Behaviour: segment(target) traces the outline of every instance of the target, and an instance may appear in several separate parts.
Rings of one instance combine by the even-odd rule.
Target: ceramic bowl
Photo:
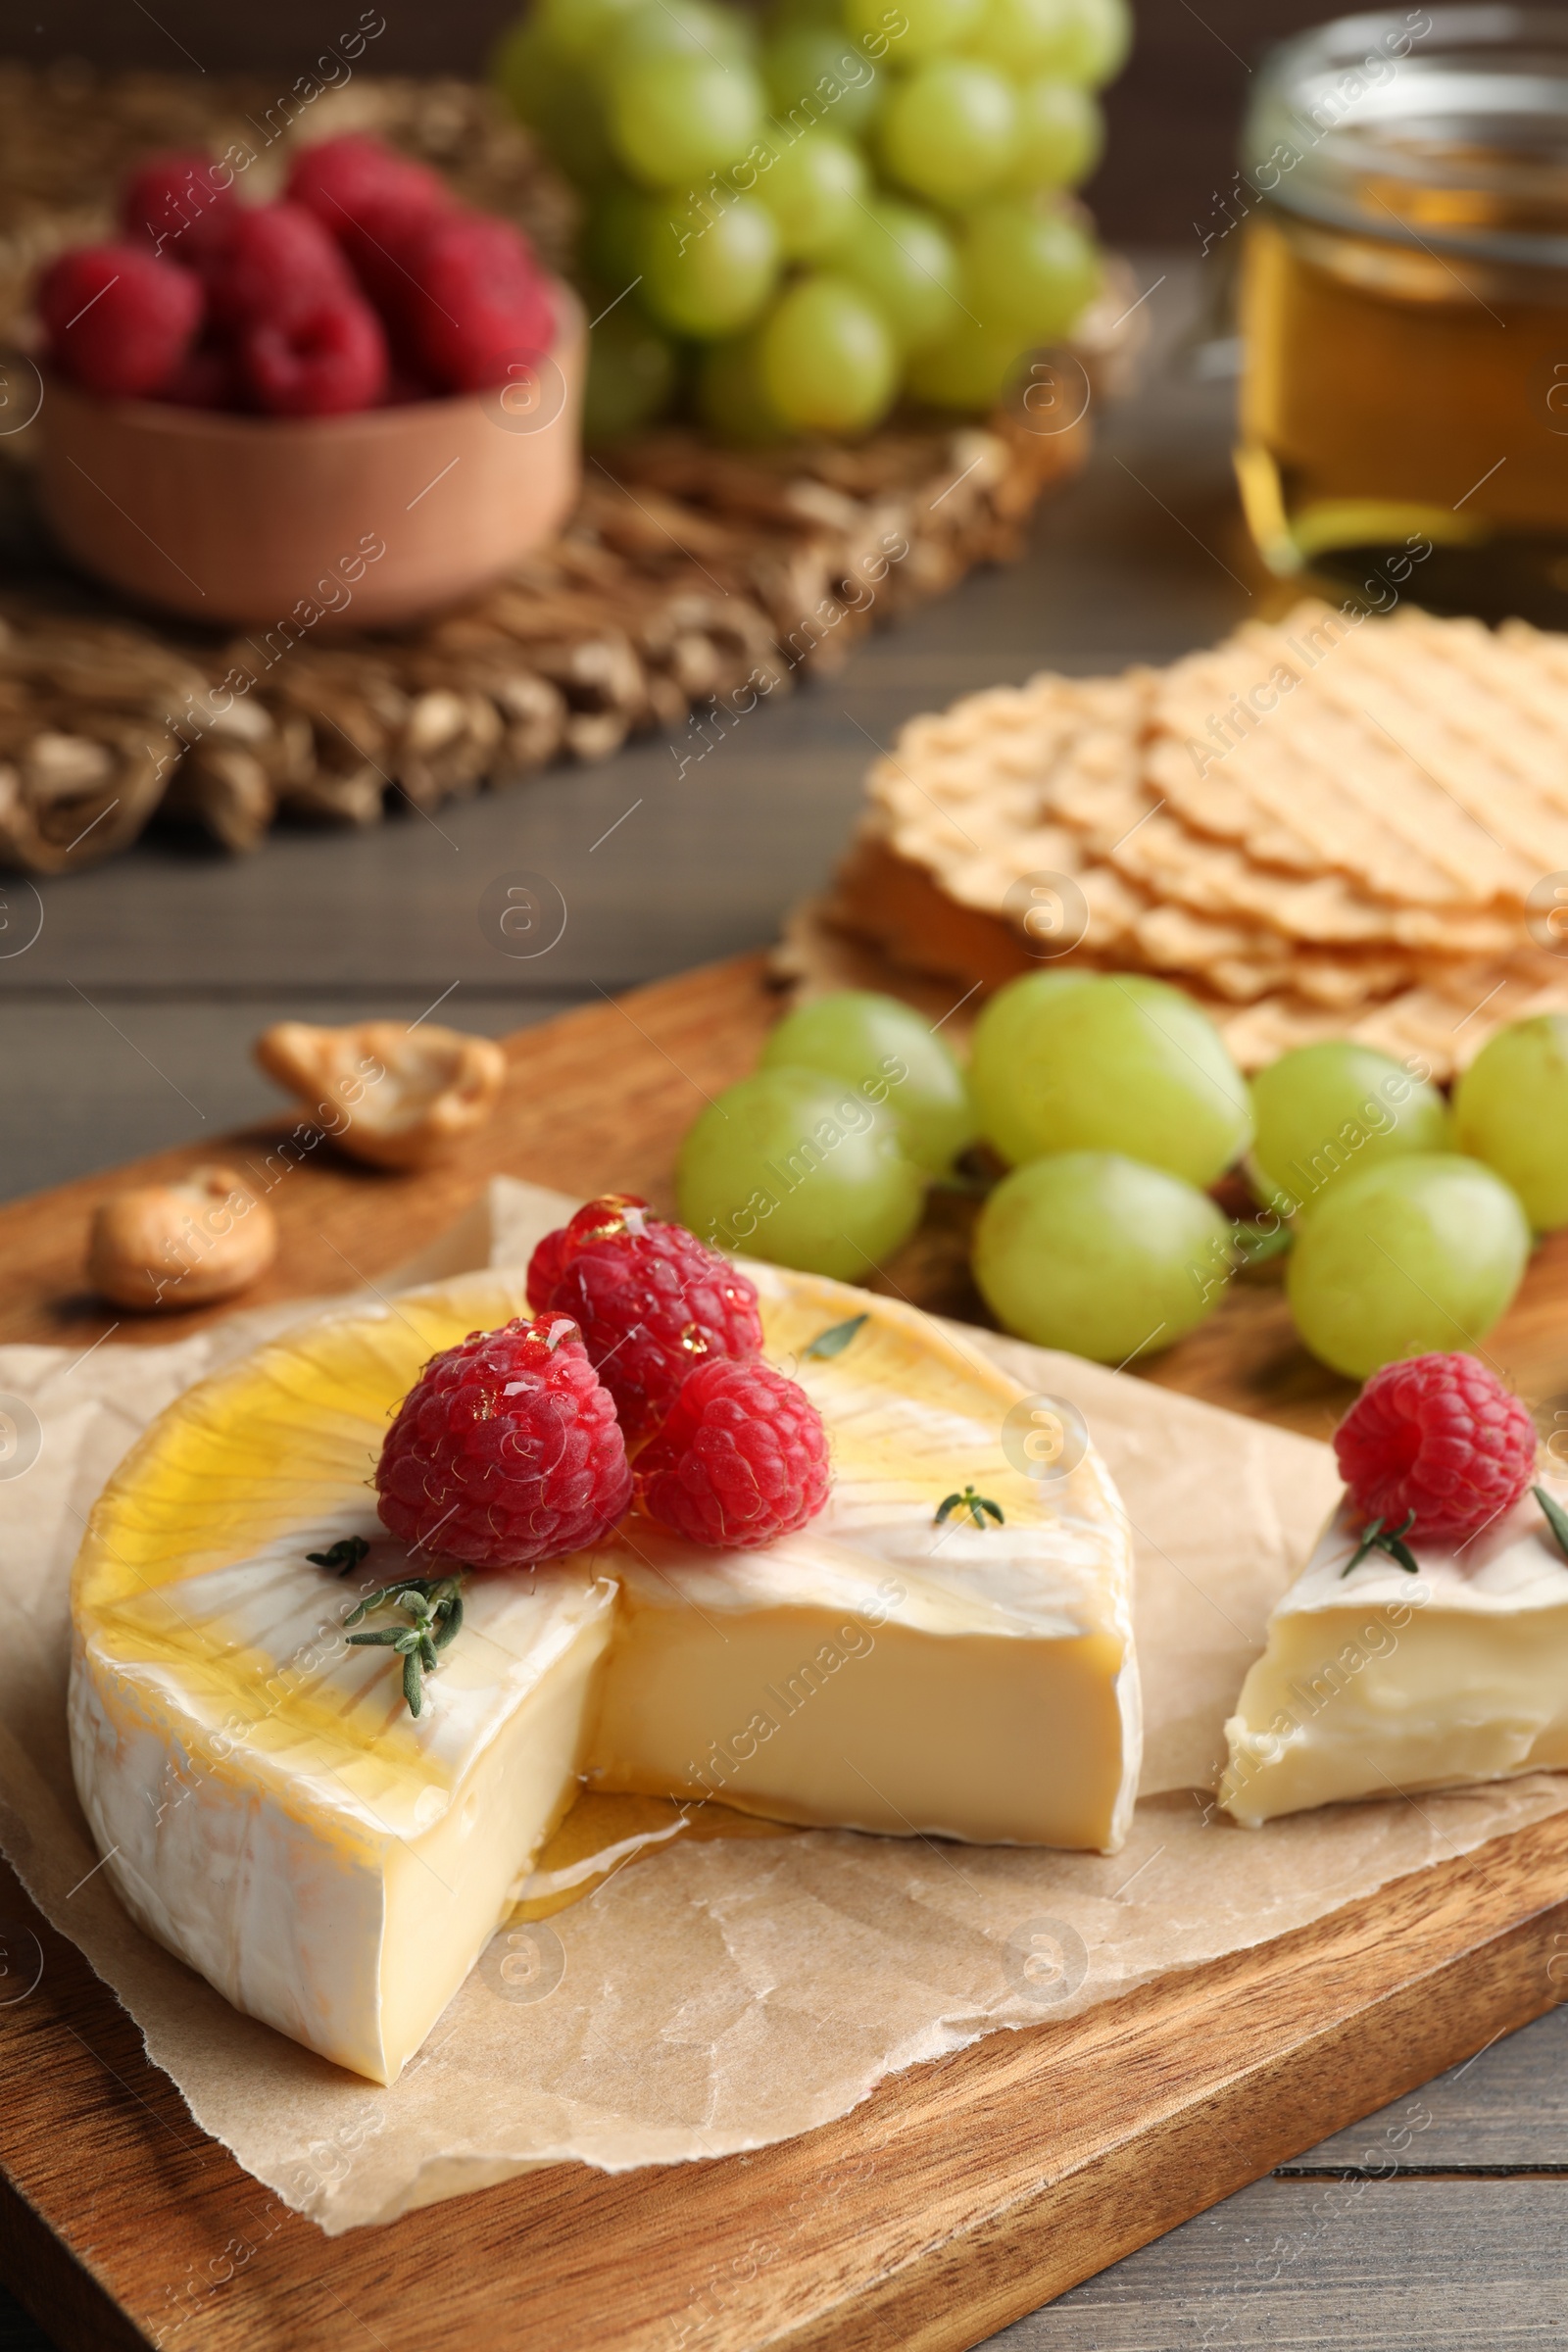
[[[322,630],[402,624],[446,608],[494,582],[564,522],[580,479],[580,414],[587,340],[582,307],[567,287],[554,284],[560,332],[549,356],[518,362],[501,388],[323,419],[258,418],[141,401],[101,399],[50,378],[40,413],[40,492],[46,517],[64,548],[85,569],[136,601],[220,626],[296,623]]]

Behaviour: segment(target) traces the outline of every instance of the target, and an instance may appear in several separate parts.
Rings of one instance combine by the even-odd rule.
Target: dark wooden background
[[[1131,67],[1108,95],[1109,158],[1089,194],[1109,236],[1141,242],[1198,243],[1192,223],[1209,217],[1214,193],[1233,172],[1236,130],[1253,68],[1273,41],[1337,12],[1312,0],[1135,0],[1138,27]],[[156,0],[149,10],[138,0],[0,0],[0,53],[38,61],[74,55],[98,65],[181,70],[275,69],[281,74],[297,73],[328,42],[360,22],[364,0]],[[479,71],[496,35],[519,15],[515,0],[372,0],[387,22],[372,50],[375,71]]]
[[[1109,236],[1137,246],[1157,342],[1144,396],[1104,415],[1090,475],[1040,516],[1027,560],[867,642],[846,673],[793,699],[679,782],[662,742],[637,744],[601,769],[561,771],[441,814],[441,827],[389,823],[370,836],[279,836],[249,865],[200,861],[154,843],[111,867],[46,889],[49,921],[32,956],[0,966],[0,1198],[265,1112],[270,1093],[244,1064],[247,1038],[267,1020],[441,1012],[465,1028],[506,1030],[605,991],[767,941],[789,900],[821,882],[854,819],[865,761],[910,712],[1049,662],[1082,672],[1169,658],[1224,632],[1263,591],[1245,550],[1229,475],[1229,388],[1196,382],[1181,364],[1229,248],[1198,267],[1199,232],[1229,174],[1250,72],[1270,43],[1328,11],[1311,0],[1140,0],[1135,61],[1109,98],[1110,159],[1091,194]],[[1303,2352],[1491,2352],[1568,2343],[1568,2007],[1143,2250],[995,2339],[994,2352],[1167,2352],[1180,2345],[1293,2346]],[[289,77],[358,19],[366,0],[0,0],[0,59],[84,58],[95,65],[193,71],[260,67]],[[551,969],[502,967],[476,932],[474,906],[490,874],[521,864],[561,874],[574,906],[571,930]],[[388,26],[373,48],[379,70],[477,70],[513,0],[378,0]],[[48,2352],[47,2341],[0,2291],[0,2352]]]

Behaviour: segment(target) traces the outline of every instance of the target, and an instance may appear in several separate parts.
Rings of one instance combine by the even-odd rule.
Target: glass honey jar
[[[1283,45],[1265,64],[1248,120],[1239,188],[1247,190],[1239,293],[1243,358],[1238,473],[1249,525],[1265,563],[1282,575],[1309,570],[1356,582],[1393,557],[1420,562],[1420,601],[1493,615],[1509,611],[1568,622],[1568,11],[1479,5],[1346,18]]]

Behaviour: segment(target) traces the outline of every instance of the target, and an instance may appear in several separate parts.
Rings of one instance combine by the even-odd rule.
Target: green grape
[[[1134,31],[1129,0],[1071,0],[1071,28],[1062,54],[1061,69],[1065,76],[1093,89],[1102,86],[1119,73],[1127,58]]]
[[[1457,1147],[1486,1162],[1514,1188],[1535,1230],[1545,1233],[1568,1223],[1568,1015],[1546,1014],[1512,1024],[1494,1035],[1457,1081],[1452,1097]]]
[[[768,446],[788,437],[788,427],[772,407],[761,381],[759,333],[754,329],[742,337],[710,344],[700,358],[697,378],[697,401],[704,422],[724,439],[744,446]]]
[[[684,1140],[676,1172],[680,1220],[713,1246],[843,1280],[863,1279],[909,1237],[920,1219],[924,1188],[921,1174],[902,1149],[896,1120],[843,1082],[818,1071],[773,1066],[739,1082],[702,1112]]]
[[[771,32],[778,37],[802,27],[829,28],[842,38],[842,24],[839,0],[776,0],[769,19]]]
[[[779,146],[772,163],[757,179],[756,196],[772,214],[778,227],[782,251],[787,257],[808,259],[819,256],[837,242],[857,216],[866,188],[866,171],[860,152],[830,130],[814,129]]]
[[[748,325],[764,309],[779,270],[778,232],[772,217],[755,198],[742,196],[689,227],[686,216],[662,216],[656,206],[645,247],[643,296],[656,318],[676,331],[702,339],[727,337]]]
[[[1099,105],[1091,94],[1074,84],[1046,74],[1026,80],[1018,90],[1019,132],[1016,153],[1005,184],[1016,191],[1058,190],[1076,186],[1089,177],[1099,162],[1103,144],[1103,122]]]
[[[987,0],[983,15],[967,46],[968,52],[1000,68],[1016,78],[1056,68],[1057,72],[1075,56],[1076,15],[1075,0]]]
[[[590,185],[613,173],[613,161],[599,96],[587,74],[563,59],[547,41],[537,19],[526,19],[500,47],[492,67],[495,80],[520,120],[530,126],[549,158],[578,185]]]
[[[674,357],[669,344],[630,302],[622,302],[593,328],[584,397],[583,433],[587,444],[599,445],[626,437],[667,409],[675,378]]]
[[[686,187],[733,162],[751,145],[762,122],[762,86],[749,67],[721,63],[699,52],[667,54],[624,65],[609,80],[608,111],[612,143],[618,158],[635,178],[652,187]]]
[[[1383,1364],[1409,1354],[1474,1348],[1503,1313],[1518,1288],[1530,1250],[1530,1225],[1515,1194],[1487,1165],[1459,1154],[1426,1153],[1391,1157],[1349,1173],[1328,1188],[1298,1219],[1287,1273],[1288,1297],[1299,1335],[1312,1353],[1346,1376],[1362,1380]]]
[[[829,994],[791,1012],[769,1033],[760,1066],[793,1065],[820,1070],[859,1088],[874,1102],[886,1102],[896,1115],[907,1156],[934,1175],[944,1174],[978,1132],[963,1076],[949,1047],[912,1008],[891,997],[861,990]]]
[[[1117,1151],[1206,1187],[1231,1166],[1252,1140],[1248,1089],[1212,1023],[1186,995],[1165,983],[1137,975],[1106,976],[1069,971],[1028,974],[1007,984],[988,1002],[975,1027],[969,1082],[983,1133],[1008,1162],[1020,1163],[1051,1153],[1091,1150]]]
[[[591,67],[609,43],[614,42],[626,18],[641,4],[643,0],[539,0],[539,5],[517,27],[505,46],[509,52],[514,43],[533,35],[554,55],[570,64]]]
[[[1119,1365],[1135,1355],[1161,1350],[1204,1319],[1221,1300],[1231,1266],[1230,1223],[1203,1192],[1163,1170],[1107,1151],[1068,1151],[1013,1170],[986,1200],[974,1236],[973,1266],[978,1287],[1004,1328],[1033,1342]]]
[[[842,30],[805,23],[776,34],[763,53],[762,68],[767,91],[778,120],[796,127],[822,120],[847,138],[864,137],[876,113],[885,76]]]
[[[711,6],[709,0],[630,0],[630,5],[616,21],[597,61],[598,72],[612,74],[632,64],[671,55],[703,56],[721,65],[749,68],[755,63],[755,46],[749,18],[737,9]]]
[[[1448,1118],[1441,1093],[1411,1076],[1391,1056],[1346,1040],[1334,1040],[1288,1052],[1262,1070],[1250,1083],[1255,1134],[1247,1173],[1259,1200],[1289,1214],[1315,1201],[1325,1187],[1372,1162],[1396,1154],[1443,1152],[1448,1146]]]
[[[899,0],[896,9],[886,0],[846,0],[843,19],[850,32],[868,44],[886,39],[888,64],[901,68],[966,46],[982,21],[986,0]]]
[[[800,278],[786,290],[760,331],[760,366],[766,394],[775,411],[793,427],[835,435],[852,434],[869,429],[885,412],[897,387],[897,358],[893,338],[880,314],[858,287],[846,279],[823,273]]]
[[[958,302],[959,267],[952,240],[934,215],[891,198],[874,197],[855,209],[847,233],[830,255],[833,268],[859,286],[882,313],[902,353],[918,352],[935,342],[963,316]]]
[[[987,332],[961,313],[938,340],[910,355],[907,370],[907,387],[914,397],[940,407],[967,411],[988,411],[998,406],[1024,355],[1017,336]]]
[[[1091,238],[1065,215],[1015,198],[993,201],[970,215],[962,249],[964,299],[987,332],[1014,338],[1024,348],[1055,340],[1067,331],[1094,294],[1100,275],[1100,261]]]
[[[879,121],[881,156],[889,174],[903,186],[944,207],[956,208],[976,202],[1001,180],[1011,167],[1018,135],[1018,101],[1012,83],[991,67],[963,58],[940,58],[921,67],[891,89]]]
[[[1016,75],[1049,74],[1086,88],[1099,88],[1120,70],[1131,42],[1132,23],[1126,0],[988,0],[984,17],[967,48]]]

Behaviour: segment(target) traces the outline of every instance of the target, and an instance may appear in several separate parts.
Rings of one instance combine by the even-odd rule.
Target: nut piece
[[[308,1115],[348,1153],[370,1164],[399,1169],[420,1168],[446,1153],[491,1116],[506,1074],[503,1050],[492,1041],[443,1027],[369,1020],[338,1029],[284,1021],[266,1030],[255,1044],[255,1057],[266,1073],[301,1099]]]
[[[235,1169],[204,1163],[180,1181],[126,1190],[100,1204],[94,1212],[88,1245],[87,1277],[97,1292],[123,1307],[170,1312],[193,1307],[230,1297],[256,1281],[277,1254],[277,1227],[270,1207],[253,1195]]]

